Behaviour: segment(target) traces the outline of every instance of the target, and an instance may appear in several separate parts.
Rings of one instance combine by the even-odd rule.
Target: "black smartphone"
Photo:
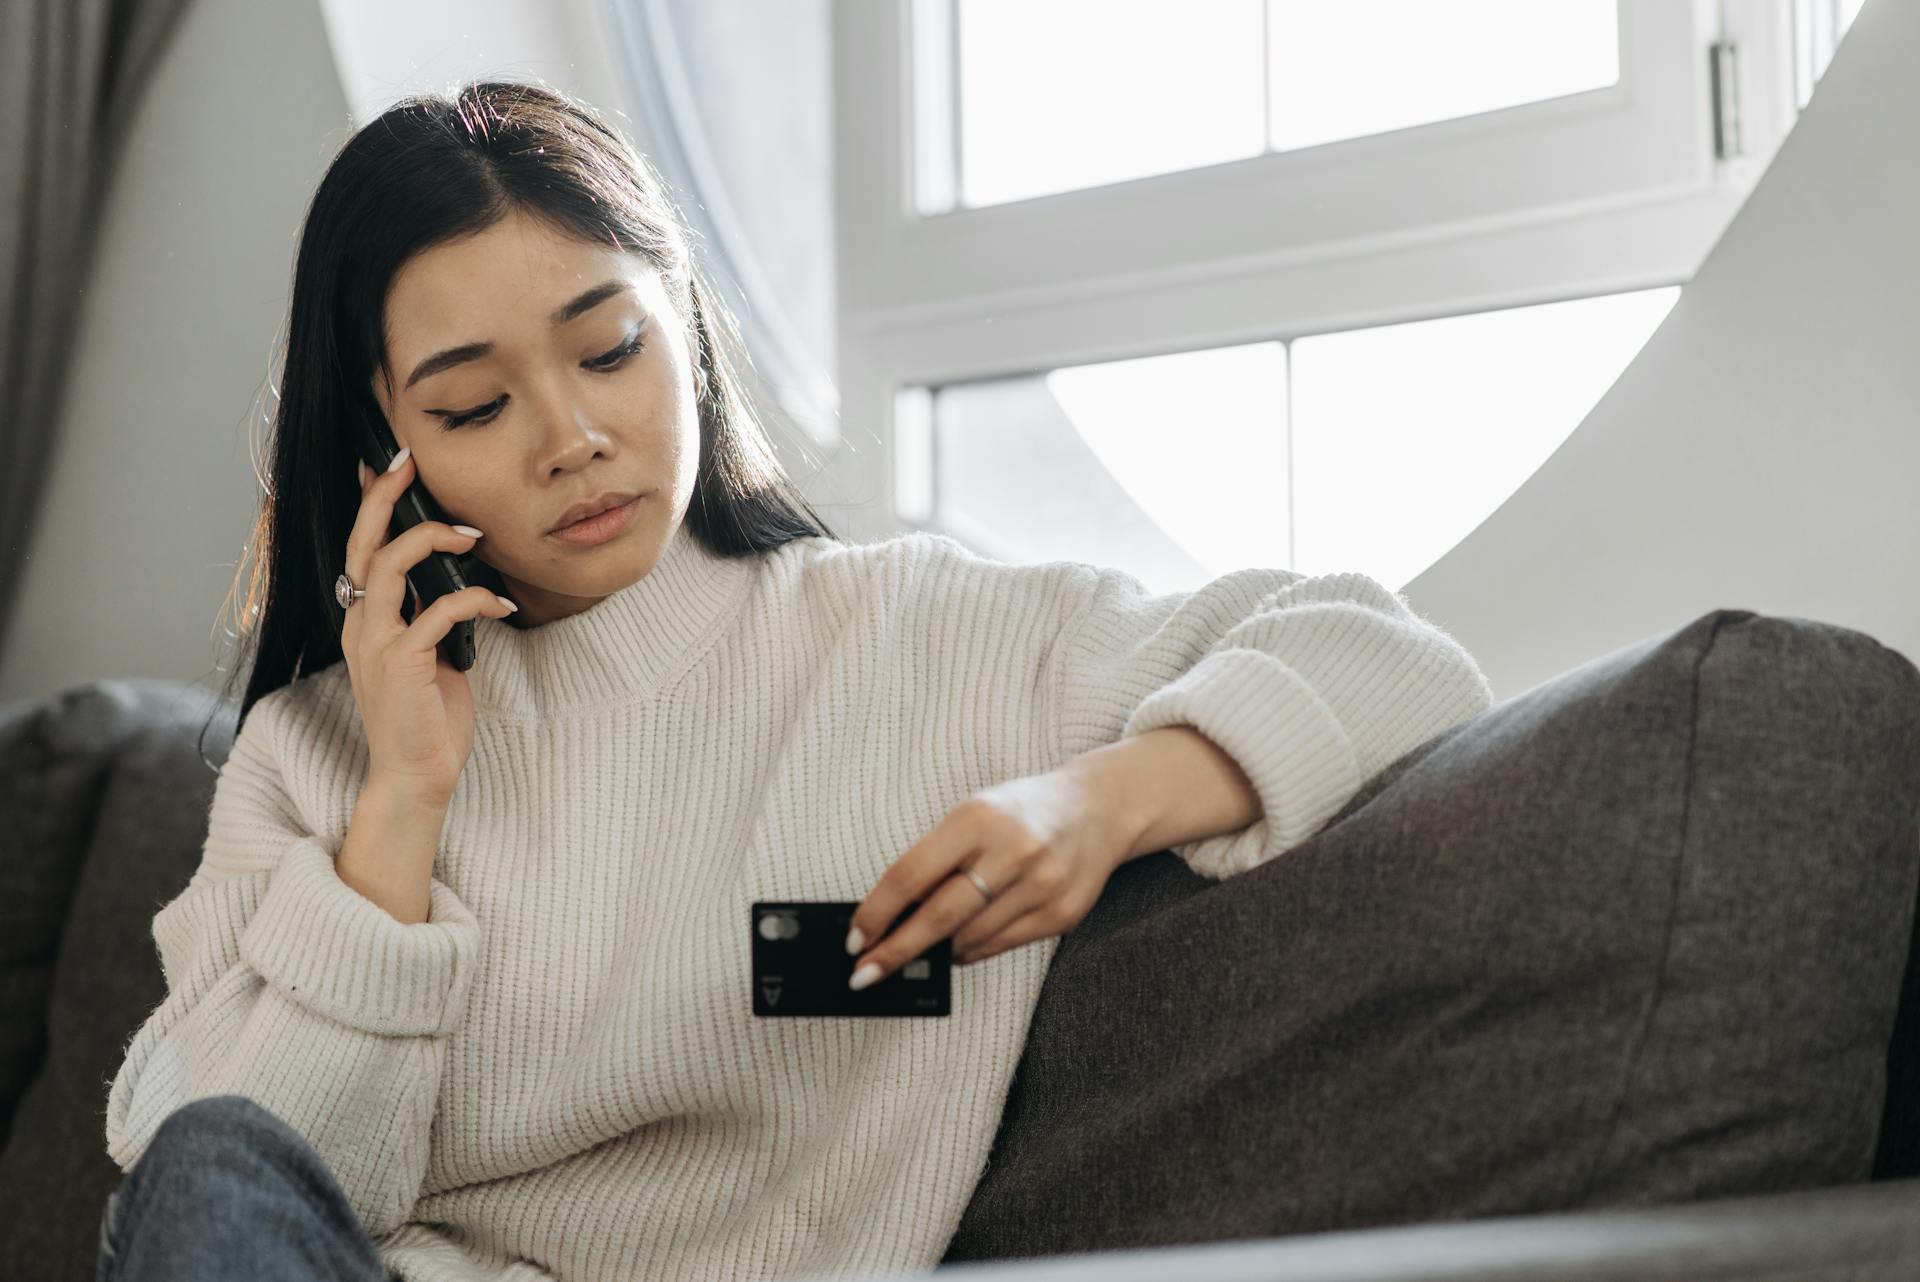
[[[952,939],[944,938],[916,958],[863,990],[853,991],[847,986],[857,959],[844,951],[858,901],[756,901],[751,904],[752,1009],[755,1016],[951,1016]],[[919,900],[906,906],[881,937],[897,928],[922,906]]]
[[[451,552],[436,550],[406,571],[414,599],[402,605],[402,617],[408,624],[440,596],[479,584],[504,596],[504,584],[497,572],[478,558],[475,551]],[[357,447],[374,474],[384,474],[399,449],[377,401],[364,392],[357,400],[359,412],[354,415]],[[390,540],[422,521],[452,522],[417,477],[395,504],[388,536]],[[469,671],[475,662],[474,619],[460,619],[437,646],[442,659],[458,670]]]

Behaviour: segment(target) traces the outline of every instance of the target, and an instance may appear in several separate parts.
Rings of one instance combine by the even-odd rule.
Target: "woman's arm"
[[[1239,832],[1264,816],[1258,792],[1234,759],[1199,732],[1187,726],[1167,726],[1099,747],[1071,761],[1062,769],[1085,777],[1089,787],[1105,799],[1104,808],[1114,816],[1127,843],[1122,862],[1181,844]]]
[[[462,1022],[479,943],[478,922],[447,886],[431,880],[426,920],[408,924],[340,878],[332,845],[300,828],[276,766],[271,705],[264,699],[253,708],[216,785],[202,865],[185,891],[159,911],[153,925],[168,994],[133,1037],[108,1095],[107,1150],[123,1171],[131,1169],[166,1116],[190,1100],[226,1093],[246,1095],[287,1121],[321,1153],[371,1233],[377,1236],[405,1223],[423,1181],[447,1035]],[[343,845],[383,868],[430,868],[441,825],[393,804],[392,793],[365,789]]]

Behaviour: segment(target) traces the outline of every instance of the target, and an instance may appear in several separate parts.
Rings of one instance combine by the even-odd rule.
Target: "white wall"
[[[1676,628],[1721,607],[1829,622],[1862,631],[1912,660],[1920,655],[1920,513],[1912,502],[1920,461],[1920,175],[1911,133],[1920,112],[1920,5],[1866,5],[1800,120],[1659,331],[1578,428],[1530,480],[1452,551],[1402,589],[1417,610],[1444,626],[1479,659],[1502,700],[1583,662]]]
[[[288,300],[299,221],[328,160],[352,133],[318,11],[310,4],[256,4],[241,0],[202,0],[189,8],[152,80],[107,200],[95,273],[84,291],[73,367],[41,521],[28,540],[23,596],[0,658],[0,700],[39,695],[102,676],[164,676],[215,685],[223,600],[241,557],[260,491],[248,448],[266,438],[267,376]]]

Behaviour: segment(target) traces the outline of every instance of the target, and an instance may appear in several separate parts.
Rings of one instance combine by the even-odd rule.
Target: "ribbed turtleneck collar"
[[[543,716],[602,701],[658,692],[676,679],[704,653],[717,633],[737,614],[760,564],[759,556],[729,557],[710,551],[681,521],[648,574],[576,614],[525,630],[486,616],[476,619],[477,661],[468,675],[476,706]]]

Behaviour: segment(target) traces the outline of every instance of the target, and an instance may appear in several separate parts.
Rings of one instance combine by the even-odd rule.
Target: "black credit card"
[[[950,1016],[951,1008],[952,938],[942,938],[925,952],[864,989],[855,992],[847,986],[858,958],[845,952],[845,942],[859,901],[759,901],[751,904],[753,1013],[758,1016]],[[917,900],[904,908],[886,934],[907,920],[923,905]]]

